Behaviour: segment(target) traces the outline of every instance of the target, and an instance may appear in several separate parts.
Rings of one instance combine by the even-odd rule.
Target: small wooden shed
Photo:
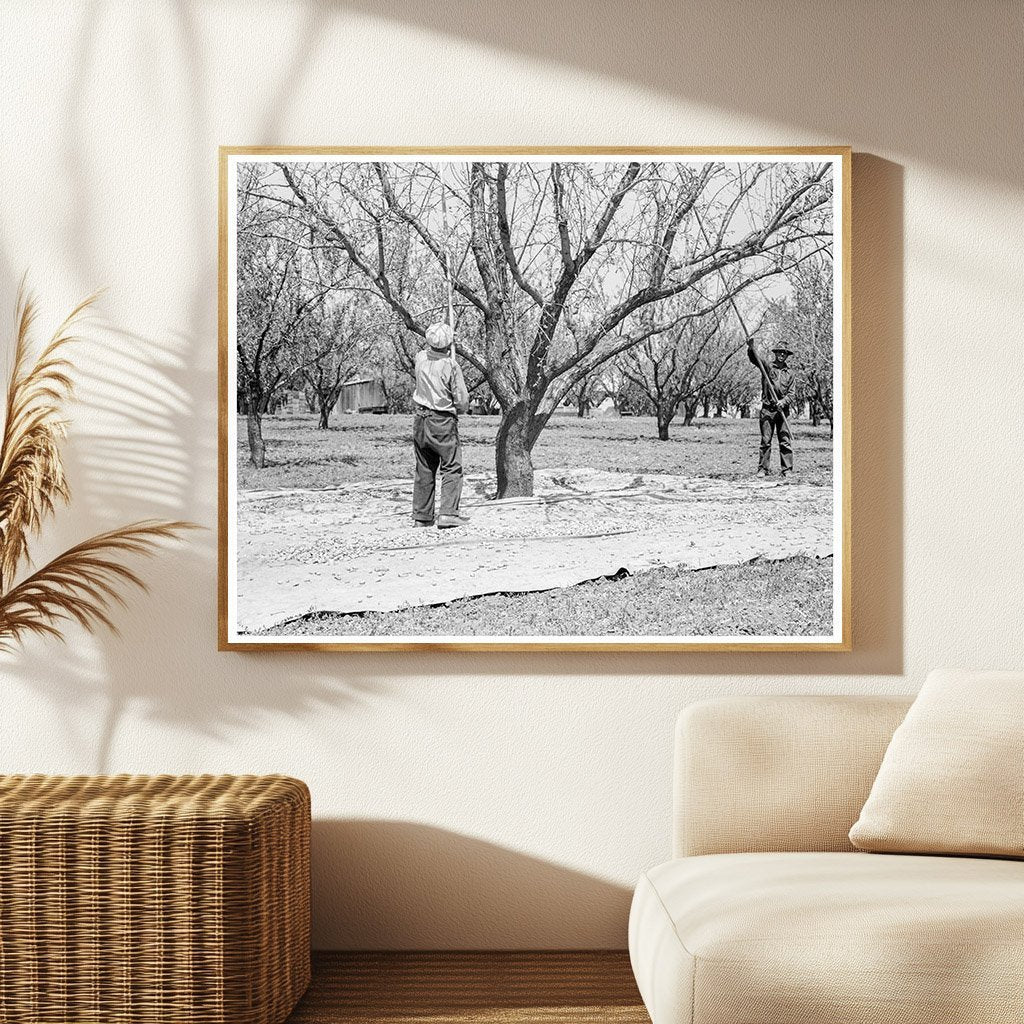
[[[382,413],[387,411],[387,404],[382,381],[378,378],[362,378],[347,381],[342,385],[341,392],[335,410],[343,413]]]

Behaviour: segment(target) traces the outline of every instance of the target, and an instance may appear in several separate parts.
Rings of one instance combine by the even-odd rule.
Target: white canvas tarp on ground
[[[624,570],[632,573],[664,565],[695,569],[800,555],[823,557],[833,554],[832,492],[828,487],[760,480],[729,481],[650,474],[639,476],[583,469],[537,471],[534,498],[484,499],[490,480],[468,478],[462,507],[471,525],[454,530],[414,529],[411,520],[411,480],[374,481],[331,489],[240,492],[238,499],[237,618],[240,632],[258,631],[313,612],[364,612],[443,603],[464,597],[503,592],[523,592],[564,587]]]

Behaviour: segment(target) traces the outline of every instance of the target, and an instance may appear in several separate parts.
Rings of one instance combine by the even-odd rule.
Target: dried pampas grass
[[[38,535],[59,504],[68,504],[70,496],[60,450],[66,433],[65,408],[72,397],[74,367],[64,351],[76,338],[74,331],[95,300],[95,294],[78,305],[61,324],[47,344],[33,357],[32,333],[39,306],[22,284],[18,299],[13,360],[7,389],[0,457],[0,649],[11,649],[29,633],[62,639],[62,625],[74,620],[92,632],[99,624],[117,632],[109,613],[115,604],[125,605],[119,590],[125,583],[146,589],[140,577],[122,561],[123,556],[153,555],[160,542],[175,537],[195,524],[178,521],[145,521],[110,530],[77,544],[15,583],[18,570],[30,563],[29,541]]]

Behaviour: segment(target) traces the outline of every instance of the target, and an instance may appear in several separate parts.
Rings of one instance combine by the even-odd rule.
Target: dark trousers
[[[793,465],[792,435],[787,421],[780,411],[762,408],[760,412],[760,431],[761,435],[759,469],[769,473],[773,433],[777,434],[781,466],[784,472],[792,471]]]
[[[414,415],[413,431],[415,458],[415,470],[413,500],[413,519],[422,522],[433,522],[435,518],[435,475],[441,474],[440,515],[454,515],[458,513],[463,481],[463,472],[458,430],[458,419],[456,414],[417,408]]]

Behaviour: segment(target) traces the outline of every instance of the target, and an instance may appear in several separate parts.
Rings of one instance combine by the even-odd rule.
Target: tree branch
[[[297,181],[286,163],[277,163],[278,166],[303,209],[313,218],[321,230],[337,240],[345,250],[353,264],[370,280],[375,284],[381,297],[399,316],[408,329],[421,336],[425,334],[425,328],[417,321],[406,307],[393,293],[387,276],[372,269],[363,258],[351,238],[332,217],[310,201]]]
[[[451,266],[447,246],[439,245],[419,219],[399,203],[394,191],[381,163],[377,162],[373,166],[379,180],[389,209],[405,222],[410,225],[439,263],[446,274],[451,276],[454,289],[483,311],[486,307],[479,295],[462,280]],[[444,188],[443,181],[440,186]]]
[[[506,182],[508,170],[508,163],[499,163],[496,180],[497,219],[499,235],[505,259],[514,280],[521,290],[533,299],[538,306],[543,306],[543,299],[539,291],[526,281],[512,247],[510,227],[507,209]]]

